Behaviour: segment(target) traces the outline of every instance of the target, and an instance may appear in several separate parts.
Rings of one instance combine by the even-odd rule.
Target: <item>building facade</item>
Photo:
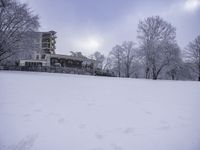
[[[28,51],[24,51],[24,53],[20,54],[19,61],[19,66],[36,67],[60,67],[77,68],[81,69],[82,68],[90,69],[94,69],[95,64],[95,60],[89,59],[85,57],[81,57],[68,55],[64,55],[56,54],[55,49],[56,51],[56,32],[54,31],[50,31],[48,32],[37,32],[31,33],[28,37],[32,43],[27,45],[27,49],[29,49]],[[22,48],[23,46],[26,47],[23,43],[20,47]],[[31,47],[29,46],[32,45]]]
[[[47,54],[55,54],[56,44],[56,37],[57,39],[56,34],[56,32],[54,31],[50,31],[48,32],[41,32],[41,43],[42,43],[41,45],[41,49],[42,53]]]

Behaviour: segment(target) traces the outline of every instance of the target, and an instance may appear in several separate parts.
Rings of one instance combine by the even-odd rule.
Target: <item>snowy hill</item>
[[[0,150],[200,150],[200,84],[196,82],[166,81],[138,80],[136,79],[111,78],[89,76],[58,74],[15,72],[0,72]]]

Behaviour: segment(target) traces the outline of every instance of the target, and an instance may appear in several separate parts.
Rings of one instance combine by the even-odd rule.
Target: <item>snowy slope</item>
[[[200,83],[196,82],[166,81],[138,80],[136,79],[111,78],[89,76],[58,74],[15,72],[1,72],[0,73],[0,150],[98,150],[200,150]]]

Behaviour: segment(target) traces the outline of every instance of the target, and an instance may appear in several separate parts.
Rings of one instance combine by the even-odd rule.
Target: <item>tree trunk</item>
[[[156,72],[156,68],[154,66],[153,71],[153,80],[157,80],[158,74],[158,72]]]
[[[145,70],[145,78],[148,79],[149,79],[149,70],[148,66]]]
[[[118,76],[121,77],[121,70],[118,70]]]
[[[175,80],[175,75],[172,74],[171,78],[172,76],[172,80]]]
[[[157,75],[155,74],[153,74],[153,80],[157,80]]]
[[[130,72],[129,74],[130,70],[129,72],[129,66],[127,64],[126,69],[126,77],[129,78],[130,76]]]
[[[118,73],[119,78],[121,75],[119,70]]]

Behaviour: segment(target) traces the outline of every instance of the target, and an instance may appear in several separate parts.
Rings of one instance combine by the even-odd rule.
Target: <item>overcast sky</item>
[[[147,17],[155,15],[159,15],[169,22],[177,28],[177,41],[181,48],[183,48],[200,33],[200,0],[19,0],[28,3],[36,15],[37,13],[40,17],[41,26],[40,31],[46,31],[53,30],[57,32],[57,40],[56,47],[57,45],[56,53],[67,54],[71,51],[82,51],[83,53],[88,55],[96,51],[100,51],[106,55],[116,44],[120,44],[126,40],[137,41],[137,27],[139,20],[142,20]]]

